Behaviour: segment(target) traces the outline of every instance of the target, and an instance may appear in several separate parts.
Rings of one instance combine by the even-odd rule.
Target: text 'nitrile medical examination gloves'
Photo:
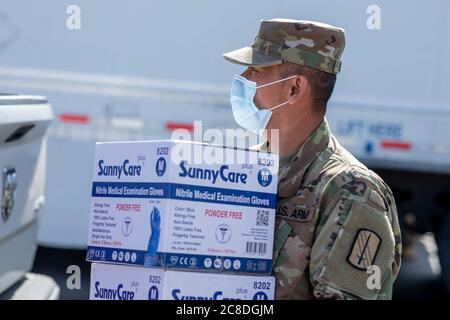
[[[265,276],[227,275],[223,274],[177,271],[168,271],[158,268],[141,268],[109,264],[101,264],[93,263],[91,269],[90,300],[274,300],[275,277]]]
[[[267,274],[271,272],[278,172],[278,155],[274,154],[203,144],[169,140],[155,141],[97,143],[94,164],[87,259],[91,261],[145,266],[221,272],[238,272]]]

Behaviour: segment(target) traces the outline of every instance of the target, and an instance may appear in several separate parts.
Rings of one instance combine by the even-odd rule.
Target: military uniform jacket
[[[390,189],[380,177],[361,163],[342,147],[331,133],[325,118],[287,163],[279,167],[279,183],[278,187],[273,264],[273,273],[276,278],[275,299],[390,299],[392,294],[392,286],[401,265],[401,237],[394,197]]]

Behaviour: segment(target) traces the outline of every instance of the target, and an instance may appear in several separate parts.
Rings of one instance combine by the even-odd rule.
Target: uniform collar
[[[319,155],[329,143],[331,134],[327,120],[325,117],[320,124],[311,134],[289,161],[282,167],[279,170],[278,197],[289,197],[294,196],[301,184],[304,174],[310,165]]]

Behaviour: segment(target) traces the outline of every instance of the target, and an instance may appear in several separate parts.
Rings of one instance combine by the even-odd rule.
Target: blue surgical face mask
[[[287,101],[268,109],[259,109],[254,103],[254,98],[256,94],[256,89],[271,85],[277,83],[296,77],[295,75],[268,83],[260,86],[256,86],[256,82],[251,81],[239,75],[235,75],[232,82],[231,89],[231,103],[234,119],[243,128],[260,135],[266,127],[271,117],[273,110],[285,105],[289,102]]]

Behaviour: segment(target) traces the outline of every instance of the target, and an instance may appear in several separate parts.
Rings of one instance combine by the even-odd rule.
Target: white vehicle
[[[450,96],[448,77],[450,66],[445,59],[450,43],[444,40],[450,30],[450,4],[447,0],[413,1],[401,0],[397,1],[381,0],[376,2],[360,0],[336,1],[298,1],[294,0],[266,1],[136,1],[126,5],[118,1],[78,1],[76,9],[46,0],[37,2],[11,1],[0,6],[0,85],[14,91],[31,93],[44,92],[52,101],[58,120],[50,127],[48,195],[46,210],[39,238],[42,245],[71,248],[85,248],[87,240],[90,186],[95,141],[154,139],[169,138],[173,128],[182,127],[192,130],[194,120],[203,120],[203,128],[236,128],[229,108],[229,87],[233,74],[245,70],[223,60],[222,53],[247,45],[254,39],[261,19],[280,17],[323,21],[346,29],[347,46],[343,55],[343,65],[328,111],[328,120],[341,143],[363,161],[380,173],[394,191],[401,218],[406,214],[414,215],[418,232],[434,231],[437,235],[444,280],[450,290]],[[78,14],[80,24],[74,27],[69,22]]]
[[[0,244],[0,299],[57,299],[59,295],[59,289],[55,282],[47,276],[29,273],[33,263],[37,244],[38,224],[44,203],[44,195],[46,164],[46,131],[53,117],[51,108],[44,97],[13,95],[0,95],[0,149],[1,191]]]

